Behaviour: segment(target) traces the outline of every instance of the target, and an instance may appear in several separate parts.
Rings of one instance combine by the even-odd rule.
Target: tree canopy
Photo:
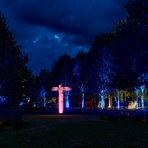
[[[0,87],[0,95],[6,96],[10,99],[12,104],[14,104],[20,99],[28,93],[29,93],[29,87],[26,82],[30,80],[32,76],[31,72],[27,69],[28,56],[21,51],[21,46],[18,45],[15,39],[15,38],[9,29],[8,23],[6,18],[1,12],[0,14]]]

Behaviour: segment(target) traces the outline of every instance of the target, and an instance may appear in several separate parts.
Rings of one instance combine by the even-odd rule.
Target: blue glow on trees
[[[105,107],[105,95],[106,91],[105,90],[101,90],[99,94],[101,98],[101,109],[104,109]],[[98,105],[99,107],[99,104]]]
[[[82,97],[81,95],[82,99],[81,102],[82,106],[81,104],[82,109],[85,109],[85,89],[86,89],[83,84],[82,84],[80,88],[81,93]]]
[[[135,88],[136,98],[136,109],[138,109],[138,99],[139,89],[137,88]]]
[[[104,109],[105,105],[104,97],[105,96],[101,95],[101,109]]]
[[[119,111],[120,107],[120,93],[118,89],[116,89],[117,97],[117,108]]]
[[[98,65],[97,63],[98,67],[98,84],[99,94],[101,98],[101,109],[104,109],[105,107],[105,97],[110,90],[110,86],[112,79],[113,73],[113,69],[112,56],[108,52],[106,48],[104,48],[100,58],[101,59],[97,61]]]
[[[65,98],[64,104],[66,109],[69,109],[70,107],[70,103],[69,99],[70,91],[66,91],[65,89],[64,94],[64,100]],[[68,85],[70,84],[65,82],[65,86]]]
[[[142,96],[141,95],[141,100],[142,110],[144,110],[144,95],[145,85],[143,85],[139,88],[141,88]]]
[[[6,102],[7,102],[7,97],[1,96],[0,97],[0,104],[2,104]]]
[[[145,109],[144,104],[145,97],[144,99],[145,93],[145,85],[148,81],[148,73],[142,73],[140,77],[138,79],[141,83],[142,84],[140,88],[141,89],[142,97],[141,95],[141,100],[142,110],[144,110]]]
[[[47,96],[46,98],[47,92],[44,90],[46,89],[42,89],[40,93],[41,101],[44,107],[46,107],[47,101]]]
[[[79,52],[76,58],[76,60],[74,64],[73,73],[76,78],[78,87],[81,94],[81,109],[85,109],[85,93],[87,88],[86,87],[87,80],[86,79],[86,75],[87,75],[85,66],[86,64],[86,54],[83,52]]]
[[[69,99],[69,92],[65,92],[65,108],[68,109],[70,108]]]
[[[8,98],[5,96],[0,96],[0,107],[4,106],[8,104]]]
[[[82,109],[86,108],[85,107],[85,102],[84,97],[84,93],[82,93]]]

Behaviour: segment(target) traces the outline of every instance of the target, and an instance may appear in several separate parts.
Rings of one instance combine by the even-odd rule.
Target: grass
[[[100,120],[97,116],[87,115],[36,115],[32,116],[26,116],[20,123],[25,126],[12,126],[8,125],[0,128],[0,148],[53,148],[84,148],[82,147],[89,148],[96,148],[100,147],[109,148],[115,147],[123,148],[128,147],[141,148],[148,147],[148,123],[140,121],[132,121],[122,120],[116,121]],[[23,124],[22,123],[27,123]]]

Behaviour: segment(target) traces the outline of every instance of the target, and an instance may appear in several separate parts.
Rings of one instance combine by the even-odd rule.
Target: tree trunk
[[[104,95],[101,95],[101,109],[104,109],[105,105]]]
[[[136,98],[136,110],[138,110],[138,96],[139,92],[138,88],[135,88]]]
[[[65,105],[66,109],[69,109],[70,105],[69,104],[69,92],[65,92]]]
[[[111,108],[112,104],[111,106],[111,96],[110,95],[108,96],[109,100],[108,108]]]
[[[141,95],[141,100],[142,110],[144,110],[144,95],[145,85],[143,85],[139,88],[141,88],[142,96]]]
[[[116,89],[117,95],[117,109],[120,110],[120,93],[118,89]]]
[[[84,92],[82,92],[82,109],[85,109],[85,100],[84,96],[85,96]]]

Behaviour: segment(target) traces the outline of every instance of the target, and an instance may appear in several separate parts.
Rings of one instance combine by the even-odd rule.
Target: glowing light
[[[84,102],[85,104],[84,99],[84,93],[82,93],[82,109],[86,108],[85,107]]]
[[[46,99],[47,92],[44,90],[46,89],[42,89],[40,93],[40,97],[42,98],[43,106],[46,107],[47,101],[47,97]]]
[[[135,109],[136,107],[136,101],[132,102],[131,101],[128,105],[128,109]]]
[[[144,95],[145,85],[143,85],[139,88],[141,88],[142,95],[141,98],[142,110],[144,110]]]
[[[118,111],[120,108],[120,96],[119,91],[120,90],[116,89],[117,95],[117,105]]]
[[[65,106],[68,110],[70,106],[69,103],[69,92],[66,92],[65,95],[66,95],[65,100]]]
[[[99,94],[101,98],[101,102],[98,103],[98,107],[100,107],[101,105],[101,109],[104,109],[105,105],[105,91],[107,90],[101,90]],[[101,103],[101,104],[100,105],[100,103]]]
[[[66,108],[68,109],[70,107],[69,104],[68,96],[66,96]]]
[[[71,88],[69,87],[62,87],[62,85],[57,86],[59,87],[54,87],[53,86],[52,91],[58,91],[59,93],[58,104],[59,114],[62,114],[64,109],[64,91],[71,91]]]
[[[135,88],[136,98],[136,109],[138,109],[138,95],[139,91],[138,88]]]
[[[104,97],[105,96],[101,95],[101,109],[104,109],[105,105]]]
[[[109,103],[108,108],[111,108],[111,97],[109,95]]]
[[[85,88],[83,84],[80,86],[80,90],[82,94],[82,97],[81,106],[83,110],[85,107]]]

